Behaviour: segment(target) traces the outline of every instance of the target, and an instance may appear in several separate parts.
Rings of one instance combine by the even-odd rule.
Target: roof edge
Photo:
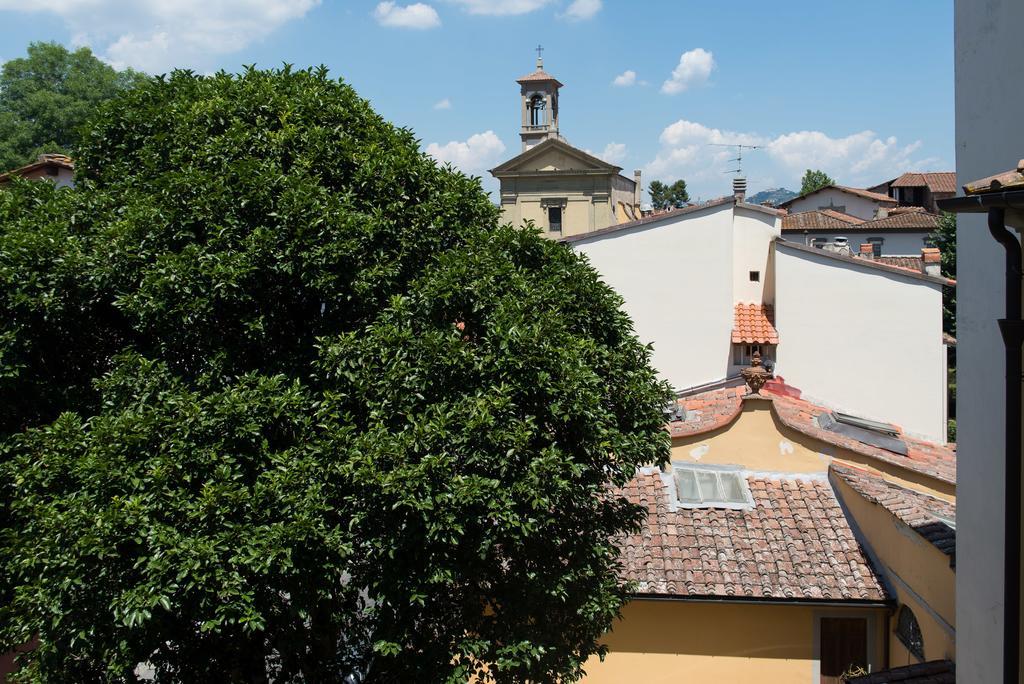
[[[571,244],[593,238],[602,237],[622,231],[641,226],[651,226],[665,220],[709,209],[716,208],[735,203],[733,195],[720,198],[651,216],[620,224],[617,224],[593,231],[561,238],[559,242]]]
[[[934,276],[922,273],[918,273],[907,269],[862,258],[844,255],[778,238],[773,242],[776,246],[794,250],[864,268],[878,270],[888,273],[902,276],[948,287],[956,287],[956,281],[940,276]]]

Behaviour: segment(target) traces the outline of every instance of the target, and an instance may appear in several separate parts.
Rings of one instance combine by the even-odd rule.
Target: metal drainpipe
[[[1005,208],[989,208],[988,223],[991,234],[1005,248],[1005,318],[998,321],[1005,348],[1005,451],[1005,490],[1004,619],[1003,668],[1004,680],[1007,684],[1019,684],[1020,663],[1019,658],[1020,619],[1021,525],[1021,355],[1023,342],[1021,312],[1021,246],[1017,239],[1005,226]]]

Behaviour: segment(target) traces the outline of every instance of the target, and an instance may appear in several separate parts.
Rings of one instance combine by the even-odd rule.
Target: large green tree
[[[683,208],[689,201],[689,197],[685,181],[681,179],[669,185],[657,180],[652,181],[649,185],[648,190],[654,209],[661,210],[672,208]]]
[[[138,84],[147,77],[131,70],[118,71],[95,57],[86,46],[72,52],[57,43],[33,43],[28,46],[27,56],[7,61],[0,70],[0,171],[12,169],[35,160],[43,152],[74,154],[79,141],[79,129],[98,104],[109,99],[121,90]]]
[[[317,71],[280,70],[203,77],[180,71],[124,92],[102,108],[83,139],[74,189],[18,180],[0,192],[0,397],[0,469],[4,527],[0,539],[0,647],[38,640],[21,670],[27,681],[125,681],[145,661],[163,682],[464,681],[472,674],[507,682],[575,680],[624,602],[615,539],[640,525],[644,511],[615,493],[642,463],[663,462],[669,450],[660,410],[667,396],[615,295],[579,255],[530,231],[498,225],[498,213],[477,180],[438,166],[419,150],[412,132],[388,125],[350,88]]]
[[[835,185],[835,181],[824,171],[807,169],[801,180],[801,184],[800,195],[804,195],[824,187]]]

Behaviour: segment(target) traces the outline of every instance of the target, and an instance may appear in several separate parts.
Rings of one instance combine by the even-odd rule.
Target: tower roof
[[[517,82],[521,84],[532,82],[552,82],[558,87],[562,87],[563,84],[559,82],[556,78],[544,71],[541,63],[538,63],[537,69],[531,73],[518,79]]]

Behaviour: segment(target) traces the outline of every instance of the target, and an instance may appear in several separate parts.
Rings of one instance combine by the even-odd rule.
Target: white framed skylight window
[[[676,500],[679,505],[685,508],[717,508],[748,509],[755,505],[745,478],[739,466],[673,464]]]

